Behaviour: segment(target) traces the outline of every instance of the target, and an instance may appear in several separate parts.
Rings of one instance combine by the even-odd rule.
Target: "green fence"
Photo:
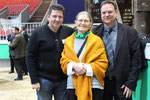
[[[9,59],[9,49],[8,44],[0,44],[0,59]]]
[[[133,94],[133,100],[150,100],[150,60],[148,60],[148,68],[141,72],[139,76],[138,83],[137,81],[137,86],[136,90]]]

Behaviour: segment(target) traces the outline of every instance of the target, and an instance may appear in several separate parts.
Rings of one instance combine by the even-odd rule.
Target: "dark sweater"
[[[51,81],[52,81],[56,82],[61,81],[66,79],[66,75],[62,72],[60,64],[61,53],[63,50],[63,45],[62,40],[64,39],[73,33],[73,29],[70,28],[66,26],[61,26],[57,33],[53,32],[48,26],[49,25],[45,25],[35,30],[31,36],[31,37],[28,44],[27,51],[27,65],[30,75],[32,84],[40,82],[39,81],[39,77],[45,78]]]

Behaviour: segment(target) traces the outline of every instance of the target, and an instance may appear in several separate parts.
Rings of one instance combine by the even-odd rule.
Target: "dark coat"
[[[28,36],[27,31],[23,31],[22,34],[24,37],[25,42],[25,46],[27,46],[28,42]]]
[[[12,44],[12,40],[13,40],[15,36],[12,36],[12,34],[9,34],[7,37],[8,42],[11,42]],[[11,50],[15,50],[13,48],[9,47],[9,53]]]
[[[114,58],[114,68],[111,72],[112,75],[116,77],[116,84],[117,92],[120,97],[123,95],[123,89],[122,91],[121,87],[123,84],[132,90],[135,90],[137,83],[137,81],[139,74],[141,66],[141,59],[140,48],[140,44],[138,39],[138,35],[136,30],[128,26],[121,24],[118,23],[118,29],[117,33],[116,48]],[[104,26],[104,24],[100,24],[102,25],[97,26],[93,29],[93,33],[94,33],[102,38],[103,34]]]
[[[22,58],[24,58],[26,53],[25,52],[25,45],[24,38],[22,34],[19,34],[15,35],[15,37],[12,42],[9,46],[10,47],[15,49],[13,50],[11,50],[10,53],[12,57],[13,58],[17,59]]]

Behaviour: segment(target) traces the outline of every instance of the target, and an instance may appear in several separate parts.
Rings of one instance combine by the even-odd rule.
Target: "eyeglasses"
[[[89,20],[85,20],[79,19],[81,20],[76,20],[81,23],[83,23],[81,22],[87,23],[91,22]]]

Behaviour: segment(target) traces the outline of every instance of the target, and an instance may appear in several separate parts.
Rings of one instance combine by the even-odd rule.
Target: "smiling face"
[[[15,35],[19,34],[19,28],[13,27],[11,30],[13,35]]]
[[[48,26],[49,26],[52,31],[57,32],[61,25],[62,25],[64,16],[63,17],[63,12],[60,10],[52,10],[50,15],[47,15],[47,19],[49,22]]]
[[[75,22],[76,27],[78,31],[78,36],[80,34],[84,34],[85,33],[91,28],[92,24],[92,23],[88,15],[86,14],[82,14],[78,15],[78,16]]]
[[[114,4],[108,3],[106,4],[102,5],[101,10],[101,18],[106,27],[108,28],[112,27],[115,23],[116,22],[117,14],[118,13],[117,10],[116,11],[113,5]]]

